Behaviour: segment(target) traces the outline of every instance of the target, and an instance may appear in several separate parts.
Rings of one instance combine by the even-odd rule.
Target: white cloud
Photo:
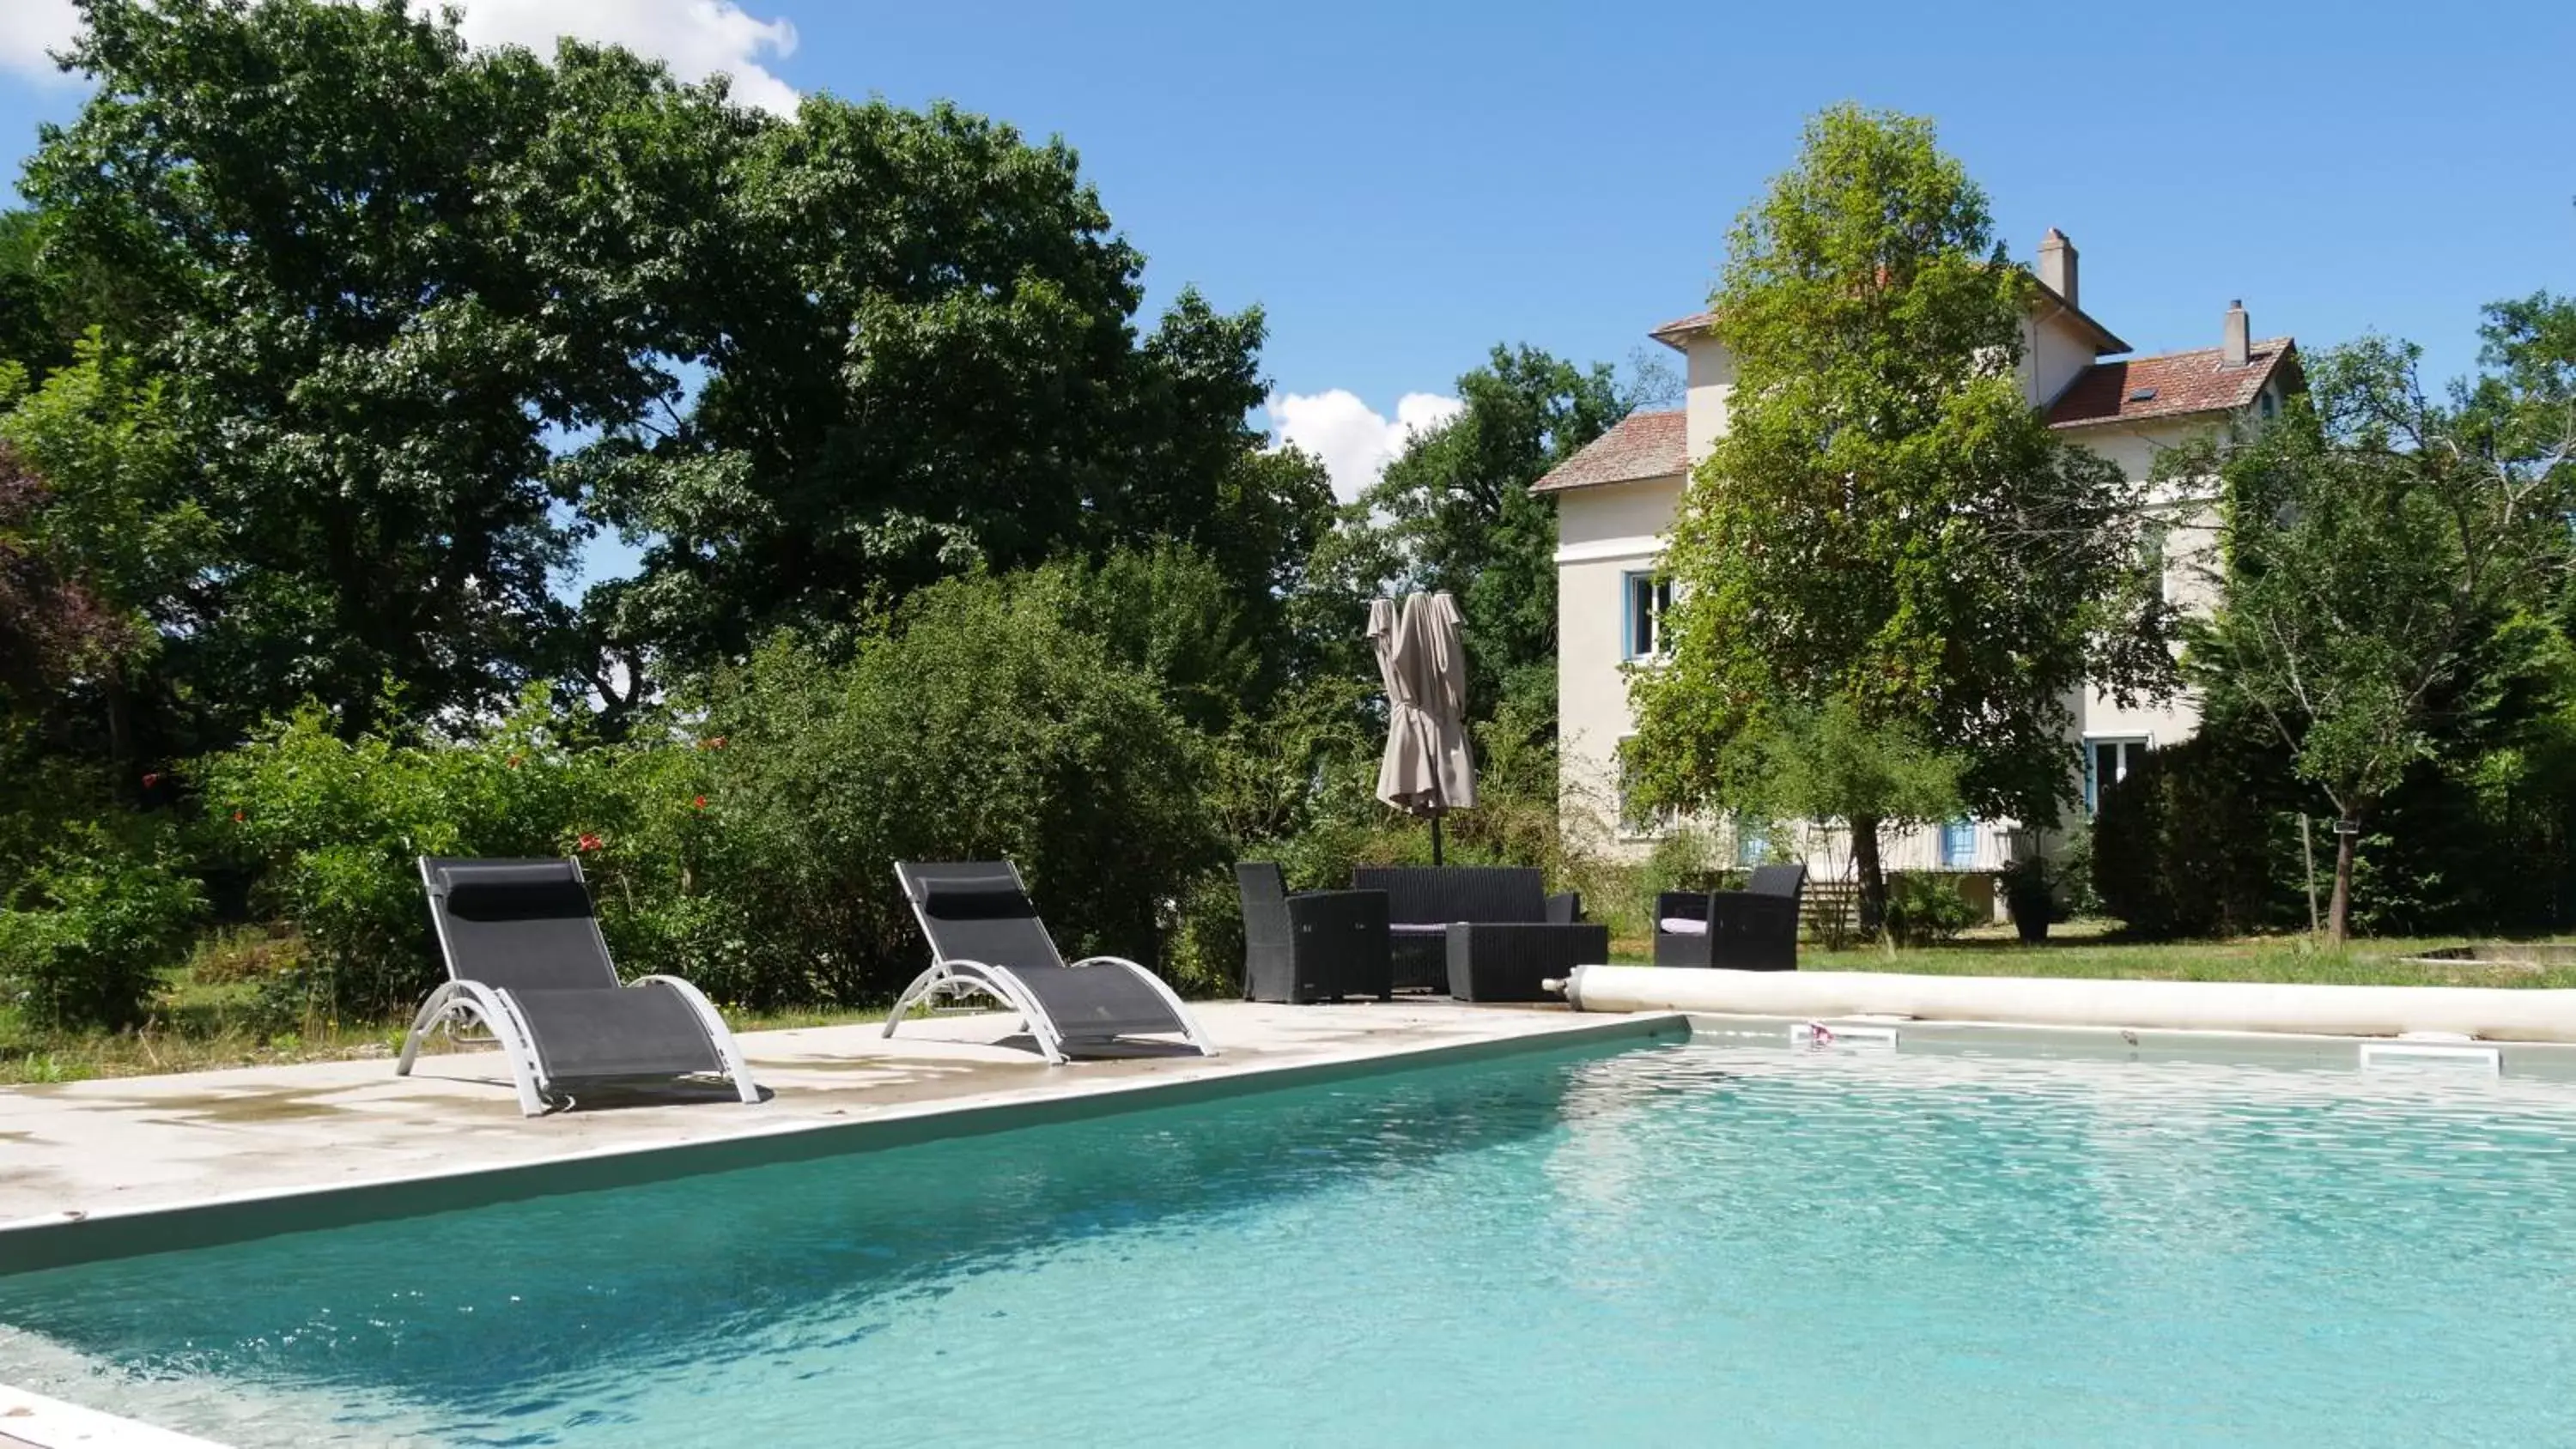
[[[614,44],[666,61],[683,80],[697,81],[719,72],[731,76],[736,101],[780,114],[794,110],[798,93],[761,63],[793,53],[798,39],[787,20],[759,20],[731,0],[465,0],[461,32],[477,45],[518,44],[550,56],[560,35]],[[78,29],[78,17],[71,0],[0,0],[0,69],[47,77],[59,75],[46,51],[67,46]],[[434,12],[440,0],[418,0],[417,9]]]
[[[720,72],[731,77],[736,101],[780,114],[793,111],[798,93],[760,63],[764,57],[783,57],[794,52],[798,36],[788,20],[758,20],[730,0],[464,0],[461,32],[471,44],[517,44],[550,56],[558,36],[571,35],[590,41],[614,44],[666,61],[681,79],[695,81]],[[421,0],[416,8],[433,11],[440,0]]]
[[[47,52],[67,46],[78,30],[78,15],[71,0],[0,0],[0,69],[48,79],[65,79]]]
[[[1414,392],[1399,398],[1392,422],[1375,411],[1354,394],[1339,388],[1316,394],[1281,394],[1266,405],[1275,441],[1283,445],[1293,445],[1320,458],[1330,474],[1336,495],[1345,501],[1354,500],[1400,452],[1410,434],[1433,429],[1458,415],[1465,405],[1456,397]]]

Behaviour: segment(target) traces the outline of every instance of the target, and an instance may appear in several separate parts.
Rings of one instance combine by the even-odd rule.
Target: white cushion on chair
[[[1664,934],[1685,935],[1707,935],[1707,921],[1691,918],[1662,918],[1658,924],[1659,931]]]

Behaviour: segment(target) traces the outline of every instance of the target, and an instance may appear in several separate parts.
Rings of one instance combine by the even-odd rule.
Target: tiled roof
[[[2098,321],[2034,276],[2029,279],[2041,301],[2061,306],[2078,327],[2089,334],[2099,354],[2126,352],[2129,346]],[[1712,311],[1703,311],[1667,322],[1650,330],[1649,337],[1677,350],[1686,350],[1689,341],[1712,326],[1716,314]]]
[[[1532,485],[1531,492],[1539,494],[1678,475],[1687,470],[1687,445],[1683,410],[1633,413]]]
[[[1714,311],[1703,311],[1662,324],[1652,329],[1647,335],[1677,349],[1683,348],[1688,340],[1711,327],[1716,319]]]
[[[2222,349],[2211,348],[2096,363],[2082,371],[2048,408],[2047,418],[2052,427],[2073,428],[2240,409],[2251,405],[2267,383],[2278,375],[2295,383],[2298,366],[2294,343],[2286,337],[2251,343],[2247,364],[2229,368],[2222,363]]]

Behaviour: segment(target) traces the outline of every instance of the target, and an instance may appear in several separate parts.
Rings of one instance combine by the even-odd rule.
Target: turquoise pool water
[[[1722,1045],[1702,1041],[1421,1071],[948,1143],[0,1279],[0,1379],[248,1444],[913,1444],[1502,1445],[1572,1443],[1779,1445],[2527,1445],[2576,1441],[2576,1086],[2536,1081]]]

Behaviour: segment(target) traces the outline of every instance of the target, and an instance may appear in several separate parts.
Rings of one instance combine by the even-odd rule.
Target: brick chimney
[[[2222,365],[2228,367],[2242,367],[2250,362],[2250,344],[2249,317],[2240,299],[2232,302],[2225,316]]]
[[[2039,247],[2037,273],[2040,280],[2063,298],[2070,307],[2080,307],[2078,296],[2078,253],[2068,238],[2059,230],[2052,226],[2045,235]]]

